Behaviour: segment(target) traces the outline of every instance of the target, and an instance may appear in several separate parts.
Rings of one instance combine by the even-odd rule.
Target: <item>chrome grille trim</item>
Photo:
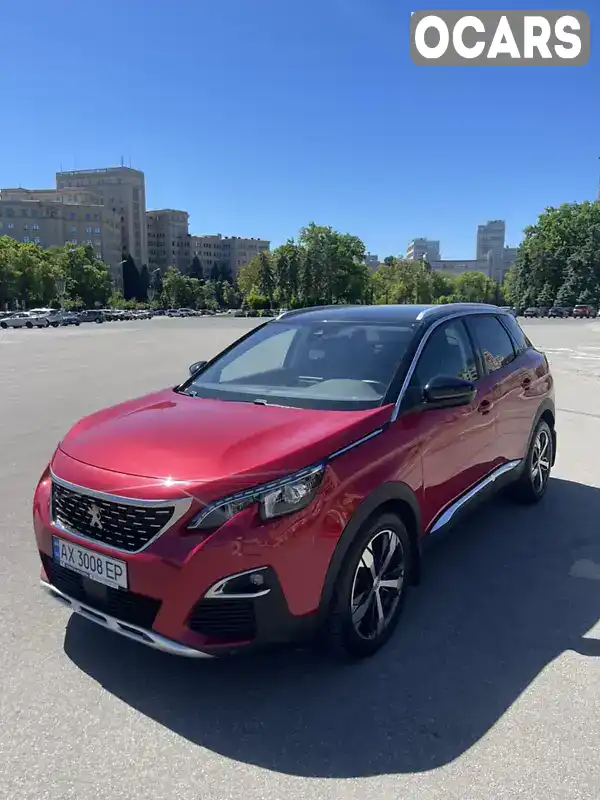
[[[53,486],[50,492],[50,517],[52,524],[57,530],[65,533],[83,543],[90,543],[126,555],[133,555],[144,551],[164,533],[179,521],[189,510],[192,504],[193,498],[189,497],[177,499],[155,500],[141,499],[121,496],[95,490],[72,483],[61,478],[50,469],[52,483],[86,498],[120,505],[151,509],[163,509],[172,508],[173,512],[164,525],[142,546],[134,550],[124,548],[113,545],[100,539],[94,538],[83,533],[55,517],[53,505]]]

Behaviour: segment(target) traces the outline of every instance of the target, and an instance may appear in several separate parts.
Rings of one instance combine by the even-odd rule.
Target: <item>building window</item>
[[[39,224],[33,224],[32,226],[32,230],[35,231],[39,231]]]
[[[28,215],[28,211],[26,209],[22,209],[22,215],[23,217],[27,217]]]
[[[10,222],[10,224],[9,222],[7,226],[9,230],[14,228],[14,223]]]
[[[28,224],[24,224],[23,229],[25,231],[27,231],[29,228]]]
[[[92,228],[93,227],[89,226],[85,228],[86,233],[92,233]]]
[[[23,238],[23,242],[25,243],[29,243],[30,241],[30,240],[29,236],[24,236]]]
[[[40,245],[41,241],[39,237],[34,237],[34,240],[33,240],[35,244]]]
[[[70,215],[70,219],[72,220],[76,219],[76,214],[73,212],[71,212]]]
[[[70,230],[71,233],[77,233],[77,228],[76,226],[72,226]]]
[[[11,208],[7,208],[6,211],[6,215],[9,217],[13,217],[14,215],[14,210]]]
[[[99,214],[94,214],[93,217],[94,221],[99,221]]]
[[[94,233],[96,234],[100,234],[100,229],[99,227],[95,227],[94,229]]]
[[[93,243],[91,239],[87,239],[89,240],[86,240],[86,244],[90,245],[94,244]]]
[[[90,220],[90,215],[91,214],[87,213],[85,215],[85,220],[88,221]]]

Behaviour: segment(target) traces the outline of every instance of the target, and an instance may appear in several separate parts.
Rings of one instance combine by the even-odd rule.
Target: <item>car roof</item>
[[[289,320],[296,318],[316,323],[329,321],[355,323],[377,323],[390,324],[397,323],[412,324],[426,320],[428,322],[459,313],[480,313],[484,312],[506,314],[504,310],[497,306],[480,303],[451,303],[440,305],[410,305],[406,304],[388,305],[335,305],[312,307],[284,312],[277,317],[277,321]]]

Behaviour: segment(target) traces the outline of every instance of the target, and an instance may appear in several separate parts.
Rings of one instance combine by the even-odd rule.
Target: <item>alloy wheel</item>
[[[531,461],[531,480],[535,491],[539,494],[542,492],[549,477],[551,465],[551,441],[550,434],[546,428],[542,428],[537,435],[533,449]]]
[[[352,625],[359,637],[365,640],[375,640],[383,634],[393,619],[402,594],[405,574],[405,557],[403,543],[397,533],[389,529],[377,531],[369,541],[363,551],[355,572],[350,596]]]

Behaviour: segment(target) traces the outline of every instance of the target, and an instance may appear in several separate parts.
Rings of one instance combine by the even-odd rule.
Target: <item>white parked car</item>
[[[32,312],[17,312],[11,316],[3,318],[0,322],[0,327],[4,329],[9,328],[19,328],[24,327],[31,328],[35,327],[42,328],[50,326],[47,316],[35,314]]]

